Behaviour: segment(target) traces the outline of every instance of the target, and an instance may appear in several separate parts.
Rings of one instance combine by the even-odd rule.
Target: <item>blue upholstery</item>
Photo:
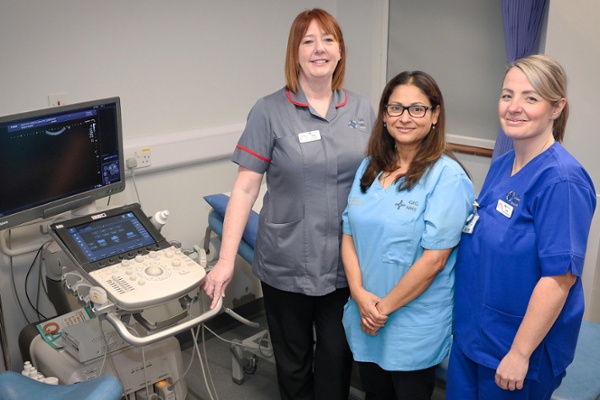
[[[596,400],[600,395],[600,324],[584,321],[583,320],[577,344],[574,362],[568,367],[566,376],[563,380],[560,387],[553,393],[552,400]]]
[[[220,237],[222,237],[223,229],[223,216],[219,215],[215,210],[211,210],[208,217],[208,224],[212,231]],[[238,250],[238,254],[243,258],[251,265],[253,264],[254,246],[255,242],[248,243],[243,236]],[[252,223],[249,220],[248,224]],[[257,225],[257,219],[256,222]]]
[[[0,400],[23,400],[32,399],[55,400],[120,400],[123,394],[123,387],[120,381],[114,376],[110,375],[98,377],[94,379],[76,384],[62,385],[52,385],[37,381],[18,373],[12,371],[8,371],[0,374]]]
[[[224,194],[214,194],[210,195],[204,196],[205,201],[214,209],[209,213],[208,220],[209,226],[213,232],[220,237],[222,237],[223,229],[223,222],[226,209],[230,197]],[[258,225],[258,214],[253,210],[251,210],[247,224],[243,233],[241,242],[237,253],[251,265],[253,264],[254,249],[257,235]]]
[[[204,200],[209,204],[220,217],[221,221],[223,221],[227,205],[230,197],[224,194],[215,194],[204,196]],[[244,241],[253,248],[256,241],[258,226],[258,214],[253,210],[251,210],[248,222],[242,236],[243,240]],[[220,238],[222,234],[222,224],[219,232],[215,231]],[[209,221],[210,223],[210,216]]]
[[[600,399],[600,324],[584,321],[583,320],[578,340],[574,361],[568,368],[566,377],[562,381],[561,385],[553,394],[551,400],[595,400]],[[436,378],[443,382],[446,382],[448,363],[448,358],[440,364],[436,370]]]

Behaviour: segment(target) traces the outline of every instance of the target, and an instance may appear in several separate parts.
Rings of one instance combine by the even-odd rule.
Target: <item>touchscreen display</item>
[[[139,220],[133,212],[127,212],[122,214],[116,215],[75,226],[67,228],[68,233],[83,253],[89,262],[93,262],[113,256],[117,256],[128,252],[134,250],[152,245],[156,243],[154,239]]]

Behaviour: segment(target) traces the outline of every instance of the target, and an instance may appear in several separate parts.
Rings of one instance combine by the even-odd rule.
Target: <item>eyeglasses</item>
[[[433,106],[415,105],[407,107],[396,103],[395,103],[385,105],[386,113],[391,117],[398,117],[402,115],[405,110],[408,110],[409,115],[414,118],[421,118],[425,116],[427,111],[428,110],[433,108]]]

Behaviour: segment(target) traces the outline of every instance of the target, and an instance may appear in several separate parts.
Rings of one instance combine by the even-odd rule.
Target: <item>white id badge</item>
[[[503,201],[504,200],[499,199],[497,205],[496,210],[506,217],[511,218],[513,211],[513,206]]]
[[[306,143],[321,140],[320,132],[319,130],[315,130],[313,131],[300,133],[298,134],[299,142],[302,143]]]
[[[476,224],[479,218],[479,214],[471,214],[468,218],[464,227],[463,226],[462,232],[468,234],[472,234]]]

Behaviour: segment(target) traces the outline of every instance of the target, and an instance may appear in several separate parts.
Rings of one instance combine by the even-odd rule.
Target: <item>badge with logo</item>
[[[321,139],[320,132],[319,130],[315,130],[313,131],[300,133],[298,134],[299,142],[302,143],[306,143],[316,141]]]
[[[511,218],[514,209],[511,205],[500,199],[499,198],[497,205],[496,210],[506,217]]]

